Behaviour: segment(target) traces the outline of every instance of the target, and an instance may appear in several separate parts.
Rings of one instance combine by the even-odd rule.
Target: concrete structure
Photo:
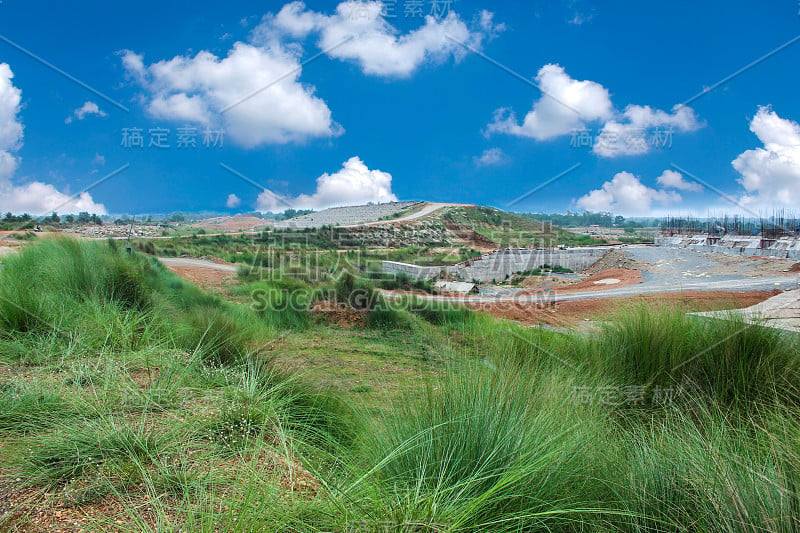
[[[746,323],[764,325],[770,327],[800,333],[800,289],[784,292],[748,308],[734,311],[721,311],[694,313],[694,315],[726,320],[732,314],[741,315]]]
[[[724,236],[720,237],[705,235],[696,235],[694,236],[667,236],[655,238],[655,244],[661,246],[682,247],[705,252],[712,252],[743,256],[751,256],[772,257],[784,259],[800,259],[800,237],[783,237],[776,239],[765,239],[759,236],[750,237],[744,236]]]
[[[439,290],[464,294],[468,294],[476,292],[476,285],[472,283],[455,281],[439,281],[434,283],[434,287]]]
[[[482,282],[501,281],[514,273],[532,270],[546,264],[552,267],[562,267],[577,271],[585,270],[596,263],[609,251],[610,247],[583,247],[579,248],[553,249],[506,249],[486,254],[478,258],[450,266],[424,266],[388,261],[382,263],[383,273],[404,273],[416,279],[432,279],[443,273],[457,276],[466,281],[476,280]]]
[[[394,215],[420,202],[391,202],[389,203],[332,208],[302,216],[274,223],[274,229],[290,229],[295,230],[313,228],[320,228],[324,226],[341,226],[352,225],[364,222],[376,221],[382,218]]]

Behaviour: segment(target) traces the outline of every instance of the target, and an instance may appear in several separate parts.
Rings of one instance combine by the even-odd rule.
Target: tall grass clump
[[[450,326],[455,327],[462,326],[470,322],[474,315],[474,312],[464,305],[460,305],[452,302],[435,300],[423,300],[412,297],[409,301],[409,310],[414,314],[434,325],[441,326]]]
[[[601,419],[590,417],[588,412],[563,401],[567,396],[564,384],[514,363],[492,365],[474,364],[453,372],[434,384],[417,400],[398,405],[366,435],[363,452],[367,465],[374,465],[364,477],[372,482],[366,491],[377,506],[368,513],[387,521],[400,531],[412,531],[412,523],[424,529],[456,531],[485,531],[579,530],[579,525],[590,520],[603,509],[603,497],[607,490],[598,480],[604,471],[612,448],[603,449],[596,444],[607,439],[606,430]]]
[[[23,468],[30,481],[49,486],[65,483],[90,473],[99,474],[110,474],[114,471],[136,471],[140,465],[155,462],[175,447],[175,435],[168,430],[153,430],[144,419],[138,422],[129,422],[109,416],[96,419],[67,425],[63,424],[51,433],[31,437],[31,445],[24,459]]]
[[[236,295],[246,298],[248,305],[264,325],[274,330],[304,330],[311,324],[309,309],[314,296],[314,289],[302,281],[286,277],[276,279],[260,281],[246,284],[232,290]]]
[[[81,418],[82,412],[80,404],[73,399],[67,398],[63,391],[53,390],[53,388],[24,383],[14,383],[6,382],[0,384],[0,435],[11,434],[25,434],[35,432],[58,424],[64,420]]]
[[[51,329],[54,324],[66,329],[79,319],[86,305],[113,305],[122,310],[145,311],[152,305],[151,292],[147,282],[148,268],[139,258],[126,256],[104,243],[88,242],[65,238],[49,238],[23,247],[17,255],[7,258],[0,279],[0,328],[8,332],[24,332]]]
[[[258,328],[254,326],[252,321],[248,322],[247,317],[230,306],[211,307],[203,306],[194,309],[186,314],[181,322],[176,325],[177,329],[178,344],[185,349],[198,354],[205,363],[221,365],[241,363],[254,348],[253,341],[257,336]]]
[[[29,346],[26,338],[40,339],[39,345],[51,344],[54,336],[62,348],[77,343],[83,352],[91,352],[178,348],[189,351],[201,351],[209,362],[222,363],[241,361],[248,352],[268,331],[250,310],[223,301],[178,278],[155,259],[121,252],[114,241],[104,243],[61,238],[48,238],[22,248],[19,254],[8,259],[0,275],[0,340],[13,351],[13,345]]]
[[[288,375],[266,363],[252,358],[231,370],[228,397],[230,402],[213,423],[212,433],[244,441],[256,435],[277,437],[280,441],[289,438],[295,442],[330,449],[348,445],[354,438],[355,425],[351,409],[340,398],[330,391],[313,386],[298,377]],[[232,436],[225,435],[229,427],[234,429]]]
[[[683,406],[669,406],[665,417],[655,420],[649,425],[636,425],[621,432],[621,441],[626,452],[621,483],[615,485],[615,498],[626,512],[619,514],[618,526],[620,530],[665,532],[681,530],[700,531],[797,531],[800,508],[797,490],[797,443],[751,419],[741,423],[730,420],[723,408],[698,402],[691,410]],[[788,422],[796,430],[797,422],[785,420],[782,425]]]
[[[747,323],[733,312],[724,320],[687,315],[682,309],[639,306],[622,313],[604,327],[598,339],[579,349],[595,367],[603,370],[608,378],[618,386],[633,385],[637,386],[671,388],[681,393],[689,391],[729,406],[744,406],[780,400],[795,403],[800,399],[800,350],[790,334],[771,328]]]

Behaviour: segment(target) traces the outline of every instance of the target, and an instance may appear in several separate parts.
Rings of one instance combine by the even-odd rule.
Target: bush
[[[341,274],[335,285],[336,303],[345,303],[354,309],[369,310],[373,308],[377,300],[377,294],[374,288],[369,282],[362,278],[358,278],[350,272],[345,270]]]

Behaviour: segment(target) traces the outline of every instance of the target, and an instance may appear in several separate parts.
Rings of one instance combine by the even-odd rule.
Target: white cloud
[[[23,136],[23,127],[17,116],[21,107],[21,91],[12,84],[13,74],[8,64],[0,63],[0,183],[13,175],[18,165],[18,160],[13,154],[21,147]]]
[[[106,117],[108,114],[101,110],[97,104],[91,101],[86,101],[82,106],[74,111],[73,114],[65,119],[65,124],[69,124],[74,120],[72,119],[82,120],[89,115],[96,115],[102,117]]]
[[[657,179],[657,183],[661,185],[662,187],[688,191],[693,191],[697,192],[702,191],[703,187],[698,183],[686,181],[680,173],[673,170],[665,170]]]
[[[60,192],[52,185],[36,181],[23,185],[14,185],[11,180],[19,162],[14,154],[22,147],[23,135],[23,126],[18,116],[21,108],[21,90],[12,84],[13,74],[8,64],[2,63],[0,67],[0,212],[27,213],[36,216],[47,214],[55,210],[63,213],[85,211],[100,214],[106,214],[105,206],[94,202],[90,194],[85,192],[74,198]]]
[[[261,48],[237,41],[224,59],[204,50],[192,57],[178,56],[146,66],[141,56],[129,51],[122,51],[123,64],[133,78],[147,91],[146,109],[154,117],[183,123],[191,122],[225,129],[225,135],[239,145],[250,148],[266,144],[280,144],[303,141],[311,138],[336,136],[342,132],[341,127],[332,121],[330,110],[322,99],[314,96],[314,88],[300,83],[301,65],[293,54],[277,46]]]
[[[644,154],[655,144],[651,137],[657,133],[670,138],[673,131],[688,132],[701,127],[692,109],[685,106],[677,106],[670,112],[639,105],[628,105],[623,112],[616,111],[611,101],[609,91],[599,83],[588,80],[575,80],[568,75],[563,67],[555,64],[547,64],[539,70],[536,80],[543,93],[520,124],[513,111],[507,108],[498,109],[487,129],[488,133],[498,132],[542,141],[564,136],[597,124],[602,124],[599,135],[593,145],[594,153],[602,157]]]
[[[28,184],[17,186],[6,184],[0,187],[0,212],[28,213],[34,216],[41,216],[49,214],[54,211],[61,213],[77,213],[83,211],[101,215],[107,213],[104,205],[96,203],[88,192],[83,192],[75,197],[60,192],[52,185],[36,181]]]
[[[344,130],[333,121],[327,104],[315,94],[314,87],[300,82],[302,46],[299,41],[313,34],[318,38],[318,46],[330,57],[356,62],[366,74],[393,77],[407,77],[423,64],[442,62],[452,56],[457,60],[467,55],[465,49],[451,39],[479,48],[505,27],[494,23],[492,13],[483,10],[472,23],[473,30],[453,12],[441,19],[428,16],[420,28],[402,35],[381,16],[382,2],[347,1],[339,4],[333,14],[328,15],[309,10],[302,2],[287,3],[277,14],[269,13],[252,32],[248,42],[235,42],[224,59],[204,50],[193,56],[180,55],[148,65],[143,56],[127,49],[119,52],[128,77],[145,90],[144,105],[149,114],[160,119],[222,128],[236,144],[248,148],[269,144],[281,144],[340,135]]]
[[[0,150],[0,184],[8,180],[12,177],[18,166],[19,160],[8,151]]]
[[[502,164],[508,161],[507,155],[499,148],[493,148],[485,150],[480,156],[473,157],[473,160],[476,166],[494,166]]]
[[[397,201],[397,197],[392,192],[391,188],[392,176],[388,173],[377,170],[370,170],[358,156],[351,158],[344,163],[342,169],[333,174],[325,173],[317,179],[317,190],[311,195],[302,194],[293,198],[282,197],[271,191],[266,190],[259,195],[257,203],[259,211],[270,211],[274,212],[283,211],[288,207],[299,209],[312,209],[316,210],[340,206],[362,205],[371,202],[379,203]]]
[[[738,181],[744,188],[746,192],[740,199],[742,205],[752,208],[797,207],[800,203],[800,124],[791,120],[782,118],[769,107],[760,107],[750,124],[750,129],[758,138],[764,146],[743,152],[731,164],[740,173],[741,177]]]
[[[485,41],[492,38],[505,29],[505,25],[493,23],[493,14],[484,10],[477,15],[472,29],[452,10],[443,18],[427,16],[422,27],[402,35],[381,15],[385,5],[381,1],[348,1],[340,3],[332,16],[306,9],[305,3],[297,1],[287,4],[276,14],[268,14],[254,31],[254,39],[260,43],[281,41],[287,37],[302,39],[313,33],[318,35],[318,45],[328,56],[357,63],[365,74],[388,77],[408,77],[425,63],[440,63],[453,56],[457,62],[466,55],[466,51],[458,42],[480,49]]]
[[[593,146],[593,151],[598,155],[604,157],[615,157],[625,155],[637,155],[649,152],[654,143],[651,137],[658,129],[663,136],[671,136],[673,131],[684,132],[693,131],[700,128],[700,124],[691,108],[684,106],[676,106],[671,113],[645,106],[629,105],[621,115],[615,119],[606,122]]]
[[[604,183],[600,189],[593,190],[577,200],[577,206],[590,211],[606,211],[629,216],[653,215],[652,207],[654,203],[665,205],[682,201],[681,196],[675,191],[657,190],[646,186],[633,174],[624,171],[615,175],[612,180]]]
[[[507,109],[501,109],[495,112],[495,120],[488,128],[490,132],[498,132],[541,140],[545,140],[569,134],[572,130],[584,127],[589,122],[611,118],[613,109],[608,90],[598,83],[587,80],[580,81],[572,79],[560,65],[548,64],[539,69],[536,80],[543,93],[540,99],[535,102],[532,109],[525,117],[522,124],[518,124],[514,113]]]
[[[230,208],[234,208],[238,207],[241,203],[241,200],[237,195],[233,194],[229,194],[226,201],[226,207]]]

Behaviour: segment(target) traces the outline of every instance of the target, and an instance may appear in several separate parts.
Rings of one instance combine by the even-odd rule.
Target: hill
[[[495,208],[463,204],[420,202],[396,202],[394,203],[334,208],[279,222],[274,225],[276,232],[310,231],[324,228],[332,230],[326,236],[334,240],[342,247],[362,246],[381,247],[422,246],[450,246],[467,247],[484,250],[508,247],[552,246],[563,245],[571,246],[603,243],[604,241],[573,233],[526,216],[502,211]]]

